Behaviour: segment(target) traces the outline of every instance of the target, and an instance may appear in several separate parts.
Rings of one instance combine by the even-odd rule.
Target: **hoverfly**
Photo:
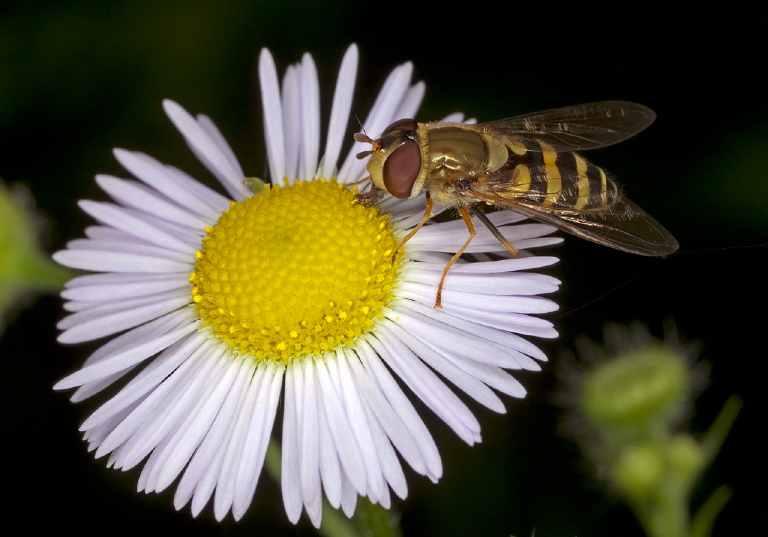
[[[477,124],[465,124],[438,122],[418,123],[412,119],[402,119],[394,122],[375,140],[362,133],[355,134],[355,141],[371,144],[372,148],[356,155],[360,159],[370,156],[367,167],[374,190],[359,195],[361,203],[371,203],[386,191],[399,199],[413,198],[422,192],[426,193],[426,210],[420,223],[400,241],[394,256],[431,216],[433,202],[455,206],[470,232],[468,239],[445,266],[437,293],[435,307],[440,309],[442,289],[446,274],[476,235],[470,215],[477,217],[515,258],[518,253],[479,208],[485,205],[511,209],[575,235],[622,251],[649,256],[664,256],[677,251],[678,244],[674,237],[649,215],[626,198],[605,172],[574,152],[612,145],[637,134],[653,122],[656,113],[643,105],[622,101],[605,101],[573,106]]]

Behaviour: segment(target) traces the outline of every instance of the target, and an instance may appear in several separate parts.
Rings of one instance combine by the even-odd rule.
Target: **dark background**
[[[427,96],[417,119],[431,121],[458,109],[482,121],[606,98],[638,101],[656,110],[658,121],[634,140],[587,155],[617,176],[631,197],[679,238],[681,252],[665,260],[640,258],[570,238],[553,252],[562,262],[548,272],[562,279],[559,312],[549,315],[562,335],[556,342],[539,342],[552,359],[542,373],[517,375],[530,392],[526,400],[509,400],[504,417],[474,406],[483,426],[484,443],[470,449],[435,419],[429,424],[444,457],[445,475],[437,486],[411,473],[409,499],[399,504],[405,535],[642,536],[629,510],[601,492],[580,462],[574,444],[557,433],[561,412],[553,403],[557,356],[579,336],[600,337],[605,322],[643,321],[659,336],[664,322],[672,319],[685,338],[699,341],[711,374],[711,385],[697,403],[691,422],[693,431],[704,431],[729,394],[739,393],[747,403],[725,447],[700,489],[704,493],[728,482],[736,493],[716,525],[715,535],[766,534],[766,451],[756,437],[765,422],[766,238],[768,234],[768,121],[766,3],[732,3],[678,11],[673,3],[607,6],[526,2],[437,4],[420,13],[416,3],[332,1],[310,5],[301,2],[165,1],[4,2],[0,8],[0,178],[27,186],[50,223],[43,239],[50,252],[61,248],[91,221],[75,207],[78,198],[106,199],[93,182],[94,173],[125,175],[110,154],[114,146],[143,151],[210,181],[161,110],[161,99],[172,98],[193,113],[205,112],[219,125],[249,175],[260,175],[266,167],[256,66],[259,49],[270,47],[281,70],[310,50],[318,63],[324,100],[329,106],[336,70],[350,42],[360,45],[359,89],[352,111],[364,117],[390,68],[412,59],[417,78],[427,83]],[[51,384],[80,365],[88,349],[57,346],[55,323],[62,315],[59,298],[47,297],[17,313],[0,341],[5,491],[0,520],[7,535],[49,530],[99,536],[114,530],[153,535],[182,532],[186,535],[310,535],[306,520],[296,528],[286,522],[277,486],[265,477],[243,522],[216,523],[209,508],[197,520],[172,508],[172,491],[148,496],[134,492],[139,471],[111,471],[86,452],[77,429],[92,406],[70,404],[64,394],[51,392]]]

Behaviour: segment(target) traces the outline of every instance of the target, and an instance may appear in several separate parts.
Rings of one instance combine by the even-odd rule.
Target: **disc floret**
[[[322,179],[295,183],[283,187],[267,185],[265,192],[230,205],[213,227],[208,228],[190,280],[195,308],[204,325],[235,350],[262,359],[285,360],[302,355],[319,354],[342,345],[351,345],[359,335],[372,328],[382,309],[390,300],[399,261],[392,263],[392,253],[397,243],[388,217],[374,207],[365,207],[355,202],[354,191],[336,182]]]

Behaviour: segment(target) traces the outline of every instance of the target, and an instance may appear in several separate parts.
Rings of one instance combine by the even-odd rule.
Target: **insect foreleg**
[[[382,199],[386,191],[376,188],[372,188],[365,192],[360,192],[355,194],[355,200],[357,203],[366,207],[372,207]]]
[[[481,221],[505,248],[511,253],[513,258],[517,258],[519,254],[518,250],[503,236],[499,230],[482,211],[472,209],[471,213]]]
[[[371,181],[371,179],[370,175],[369,175],[357,181],[348,183],[345,185],[348,187],[352,187],[361,185]]]
[[[433,201],[427,192],[426,199],[426,207],[425,212],[421,220],[400,242],[392,254],[392,262],[394,262],[398,254],[407,242],[409,240],[414,236],[432,215]]]

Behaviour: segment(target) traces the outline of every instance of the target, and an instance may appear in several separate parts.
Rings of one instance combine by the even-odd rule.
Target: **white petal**
[[[124,409],[116,413],[103,423],[91,429],[84,431],[83,437],[88,443],[88,452],[95,452],[98,448],[114,429],[121,423],[141,404],[146,397],[145,396],[132,403]],[[113,456],[117,452],[113,452],[110,457],[107,466],[111,468],[114,464]]]
[[[401,110],[403,102],[410,90],[410,82],[413,71],[413,63],[407,62],[393,69],[385,82],[364,124],[365,130],[377,136],[394,120],[402,118],[397,115]]]
[[[100,392],[133,370],[137,366],[132,366],[119,372],[94,382],[86,383],[81,386],[70,396],[70,400],[74,403],[81,402],[90,397]]]
[[[181,277],[176,274],[154,274],[112,273],[104,273],[100,274],[89,274],[76,277],[66,283],[66,288],[60,295],[67,300],[97,303],[153,295],[181,289],[187,289],[189,285],[188,277]]]
[[[174,236],[164,233],[155,226],[148,225],[147,220],[137,215],[134,211],[109,203],[82,200],[79,204],[83,211],[93,216],[96,220],[119,229],[151,244],[183,253],[187,255],[194,255],[197,247],[179,240]]]
[[[299,455],[300,447],[299,408],[301,404],[300,395],[302,387],[298,385],[297,372],[298,368],[292,364],[286,369],[285,380],[285,394],[282,443],[281,468],[281,488],[284,505],[288,519],[295,524],[299,519],[302,508],[301,488]]]
[[[263,389],[259,395],[243,450],[240,465],[242,471],[238,472],[232,509],[234,517],[237,521],[244,515],[252,500],[261,471],[270,440],[276,413],[282,389],[284,366],[273,362],[261,366],[266,370],[263,381]]]
[[[85,431],[101,425],[113,416],[121,412],[136,402],[142,400],[148,393],[154,389],[191,355],[195,348],[201,343],[193,337],[178,341],[166,349],[114,396],[90,415],[80,427],[80,431]]]
[[[219,474],[214,476],[217,482],[214,503],[214,514],[217,520],[222,520],[232,507],[235,498],[238,475],[241,470],[240,464],[242,460],[244,447],[248,434],[248,428],[258,404],[259,396],[264,393],[265,386],[264,379],[267,373],[267,368],[262,366],[256,368],[244,399],[238,411],[238,415],[224,452],[224,457]]]
[[[518,368],[517,358],[520,351],[499,346],[499,342],[517,343],[517,339],[512,335],[463,321],[440,310],[409,301],[397,302],[397,311],[384,311],[385,315],[415,336],[455,355],[466,357],[482,363],[508,368]],[[433,311],[426,311],[428,307]]]
[[[114,154],[119,162],[139,179],[168,198],[208,220],[215,222],[223,210],[228,208],[227,200],[219,193],[194,180],[179,170],[163,164],[145,154],[118,149],[114,149]]]
[[[64,318],[56,325],[63,330],[58,339],[63,343],[76,343],[96,339],[134,327],[189,305],[190,299],[186,292],[173,291],[164,294],[101,304],[84,311],[73,313]]]
[[[400,427],[402,431],[396,431],[388,428],[389,420],[383,418],[378,412],[387,406],[371,405],[371,409],[377,413],[377,417],[398,450],[415,470],[426,475],[435,482],[442,474],[442,464],[437,448],[431,435],[408,399],[381,360],[375,348],[370,345],[369,338],[364,338],[359,347],[360,351],[359,355],[366,370],[372,374],[379,387],[378,391],[383,395],[394,410],[397,422],[396,427]],[[401,433],[407,432],[412,436],[413,440],[423,459],[424,471],[418,469],[421,464],[413,465],[406,455],[409,451],[403,451],[400,446]]]
[[[327,417],[327,412],[322,408],[319,408],[318,416],[319,438],[319,461],[322,484],[324,490],[329,504],[336,509],[340,508],[343,485],[342,471],[338,453],[334,444]],[[318,405],[322,407],[322,400]]]
[[[258,67],[264,117],[265,138],[271,181],[275,183],[287,176],[286,162],[282,111],[278,79],[275,64],[270,52],[263,48],[260,54]]]
[[[153,245],[137,237],[115,228],[106,226],[92,226],[86,229],[86,234],[89,238],[72,240],[67,243],[68,251],[99,251],[108,254],[123,254],[148,257],[154,257],[160,260],[166,260],[183,264],[190,272],[194,262],[188,253],[184,253]],[[147,272],[138,270],[135,272]],[[127,272],[125,269],[120,272]]]
[[[283,117],[285,150],[285,176],[291,181],[299,176],[299,165],[301,150],[302,132],[301,84],[298,66],[291,65],[287,69],[283,78],[282,91]],[[280,178],[273,178],[273,182],[278,182]]]
[[[505,259],[486,262],[458,262],[451,267],[451,273],[500,273],[530,270],[552,265],[558,262],[559,258],[548,256],[537,256],[533,257],[522,257],[514,259]],[[559,284],[559,280],[546,275],[546,278]],[[435,268],[440,268],[437,264]]]
[[[397,412],[389,402],[373,376],[370,365],[364,367],[358,357],[349,355],[348,363],[354,376],[354,382],[359,388],[359,392],[364,395],[366,413],[374,416],[377,424],[395,446],[402,456],[416,472],[423,475],[427,472],[426,464],[416,439],[425,434],[429,435],[423,423],[406,398],[400,398],[401,404],[397,406]],[[378,363],[378,358],[370,354],[371,358],[365,359],[369,363]],[[367,347],[361,347],[361,356],[370,356],[366,351]],[[436,446],[432,454],[437,455]],[[393,398],[397,399],[396,395],[389,393]],[[418,431],[412,435],[412,430]],[[371,429],[373,433],[373,424]]]
[[[163,101],[163,106],[168,116],[184,137],[188,145],[198,158],[219,180],[228,192],[236,199],[242,199],[252,194],[243,183],[244,177],[238,163],[230,160],[231,151],[223,152],[219,146],[219,140],[212,139],[206,129],[210,127],[210,120],[203,126],[185,110],[175,102],[167,99]]]
[[[428,368],[400,341],[391,334],[385,323],[381,323],[381,327],[376,334],[377,343],[375,347],[382,358],[423,403],[427,406],[437,415],[461,438],[470,445],[478,441],[480,427],[475,417],[464,403]],[[370,337],[369,342],[373,343]]]
[[[450,295],[454,291],[479,295],[535,295],[552,293],[558,290],[559,281],[546,275],[525,273],[476,274],[456,272],[450,269],[444,281],[443,292]],[[433,263],[428,266],[420,266],[418,271],[409,271],[406,278],[411,282],[434,287],[441,277],[444,267],[437,268]],[[473,302],[482,304],[482,299]]]
[[[100,187],[114,199],[125,206],[130,207],[163,219],[201,231],[209,222],[193,212],[182,207],[151,188],[136,181],[129,181],[106,175],[97,175],[96,180]]]
[[[343,405],[352,430],[352,434],[358,445],[365,465],[369,493],[373,493],[376,497],[380,497],[386,493],[386,486],[379,460],[379,454],[369,426],[369,417],[366,413],[359,389],[349,365],[347,356],[343,350],[339,349],[336,353],[336,360],[330,360],[326,363],[332,378],[338,385],[337,389],[343,398]],[[353,359],[357,359],[356,354]]]
[[[100,457],[121,445],[126,444],[120,458],[116,463],[116,467],[125,469],[135,466],[162,438],[166,431],[163,421],[173,421],[173,417],[178,415],[178,403],[187,391],[190,382],[199,377],[197,373],[204,373],[204,369],[209,363],[204,356],[207,346],[204,342],[193,350],[188,359],[181,364],[179,368],[145,398],[137,408],[116,427],[112,431],[98,449],[95,456]]]
[[[470,375],[445,358],[453,353],[437,351],[422,341],[414,337],[396,323],[391,323],[389,327],[395,337],[405,343],[417,356],[438,373],[474,399],[488,408],[499,413],[505,413],[504,406],[500,399],[482,382]]]
[[[442,118],[440,121],[448,123],[464,123],[464,114],[459,112],[454,112]]]
[[[299,416],[299,426],[301,439],[299,456],[302,499],[310,519],[317,516],[316,511],[320,509],[322,496],[319,469],[319,451],[317,447],[319,443],[318,410],[318,391],[311,364],[309,360],[301,360],[293,366],[302,373],[296,378],[301,380],[302,392],[302,405]]]
[[[559,334],[554,328],[551,322],[533,316],[512,312],[497,312],[471,308],[455,308],[451,313],[455,316],[475,323],[513,333],[525,335],[531,335],[543,338],[556,338]]]
[[[183,337],[197,328],[197,323],[190,322],[187,312],[175,312],[166,316],[147,323],[111,341],[110,344],[119,343],[125,340],[130,340],[132,345],[126,345],[122,351],[108,356],[82,368],[58,382],[53,388],[57,390],[63,390],[99,380],[128,368],[162,350]]]
[[[196,451],[179,483],[174,500],[174,504],[178,510],[194,496],[192,511],[195,517],[209,500],[217,482],[226,451],[226,446],[232,437],[235,424],[241,408],[244,407],[246,390],[253,376],[253,367],[249,360],[241,360],[235,364],[237,371],[236,377],[219,412],[205,437]]]
[[[243,177],[244,173],[236,156],[216,125],[207,115],[201,114],[197,114],[197,120],[198,124],[205,132],[208,136],[210,141],[214,143],[226,161],[228,161],[234,170],[233,177]],[[247,195],[249,195],[246,190]]]
[[[403,500],[407,495],[407,482],[398,457],[384,430],[368,405],[365,405],[365,410],[366,418],[370,424],[370,428],[376,450],[377,462],[382,469],[383,477],[398,496]]]
[[[346,409],[334,387],[327,369],[324,363],[324,358],[314,360],[312,369],[316,376],[315,380],[319,388],[318,393],[318,400],[322,400],[322,406],[331,436],[329,440],[333,442],[343,468],[346,475],[359,494],[366,495],[367,485],[365,466],[347,416]]]
[[[346,51],[340,68],[335,89],[329,124],[325,150],[321,168],[318,172],[317,176],[328,178],[336,174],[336,168],[343,143],[347,135],[347,129],[354,91],[359,56],[357,46],[353,44]]]
[[[161,491],[168,487],[175,478],[179,475],[203,440],[221,407],[234,381],[238,368],[233,364],[231,355],[222,353],[223,357],[207,380],[207,386],[204,393],[200,396],[195,407],[167,444],[161,449],[156,449],[151,456],[157,458],[156,470],[149,475],[145,490],[150,491]],[[142,475],[148,471],[151,465],[147,464],[143,470]],[[216,356],[210,356],[206,358],[213,361]]]
[[[131,421],[133,414],[140,414],[141,405],[155,406],[147,411],[145,421],[139,417],[136,421],[141,423],[135,432],[121,447],[120,457],[115,461],[115,467],[125,470],[132,468],[150,455],[138,482],[138,491],[146,490],[148,480],[155,471],[155,464],[162,463],[166,445],[173,441],[173,437],[184,429],[184,422],[195,410],[206,389],[210,384],[215,383],[220,375],[220,368],[216,367],[220,353],[211,352],[212,348],[204,345],[190,357],[190,362],[194,362],[188,370],[184,371],[184,364],[158,387],[142,404],[118,426]],[[166,385],[171,385],[165,396],[152,401],[155,392],[164,390]],[[104,443],[99,449],[106,450]]]
[[[423,99],[425,92],[425,84],[420,81],[409,88],[394,115],[395,118],[411,118],[415,117],[417,111]]]
[[[300,75],[300,82],[302,87],[301,96],[302,127],[301,136],[303,137],[299,176],[302,180],[308,180],[314,177],[318,164],[318,160],[320,137],[320,101],[318,76],[314,62],[309,54],[304,53],[299,71]]]
[[[146,254],[129,253],[106,251],[93,241],[89,241],[90,248],[84,249],[75,245],[75,249],[70,249],[59,251],[53,254],[53,259],[60,264],[72,268],[97,272],[168,273],[191,272],[192,264],[188,262],[182,262],[158,257],[158,252],[145,247]],[[72,247],[72,242],[67,246]]]
[[[342,510],[347,517],[350,518],[354,515],[357,499],[357,495],[352,486],[348,480],[342,480]]]

